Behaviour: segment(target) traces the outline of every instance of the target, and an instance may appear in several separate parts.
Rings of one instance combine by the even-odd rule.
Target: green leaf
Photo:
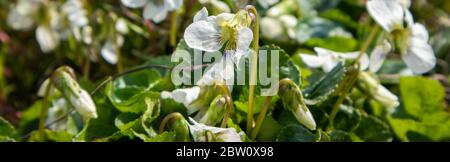
[[[97,108],[98,118],[96,119],[89,119],[82,130],[77,136],[76,141],[91,141],[95,139],[106,137],[110,136],[118,130],[115,126],[115,120],[117,116],[118,116],[120,112],[116,110],[104,93],[100,93],[100,91],[95,95],[93,97]]]
[[[147,142],[175,142],[175,133],[173,132],[166,131],[162,133],[157,135],[157,136],[145,139],[144,141]]]
[[[339,110],[333,122],[334,122],[333,125],[335,129],[346,131],[348,132],[353,130],[357,128],[360,122],[362,117],[360,112],[351,107],[345,106],[346,105],[341,105]]]
[[[400,90],[402,99],[404,106],[404,111],[408,114],[418,119],[423,119],[425,115],[429,115],[442,112],[443,108],[442,109],[442,104],[444,101],[445,95],[445,91],[443,87],[439,82],[434,80],[421,77],[402,77],[400,80]]]
[[[277,137],[279,131],[283,128],[271,115],[267,115],[264,119],[258,134],[256,138],[259,141],[267,142],[274,141]]]
[[[379,119],[375,117],[371,116],[366,116],[368,117],[363,117],[358,127],[354,132],[358,137],[365,141],[370,142],[388,142],[392,141],[393,137],[393,135],[389,127],[386,123]]]
[[[146,106],[144,98],[149,97],[158,98],[159,94],[155,92],[150,91],[153,86],[157,84],[160,78],[160,74],[154,70],[145,70],[143,71],[135,72],[119,78],[112,82],[108,84],[105,90],[111,102],[119,111],[124,112],[130,112],[137,113],[145,111]]]
[[[317,81],[316,83],[304,90],[305,98],[307,100],[306,104],[312,105],[320,103],[324,101],[332,94],[337,90],[338,86],[344,78],[346,73],[346,69],[344,65],[340,62],[333,70],[326,74]]]
[[[422,77],[402,77],[400,80],[400,90],[403,103],[401,108],[387,117],[394,133],[402,141],[441,141],[450,140],[450,114],[444,110],[443,106],[445,94],[444,88],[440,84],[438,81]]]
[[[278,77],[279,79],[280,80],[286,78],[288,78],[295,82],[297,85],[301,85],[301,77],[300,79],[301,74],[299,69],[293,62],[290,57],[284,50],[277,46],[273,45],[268,45],[260,47],[260,52],[261,50],[265,50],[267,51],[267,55],[259,55],[259,59],[263,59],[267,60],[267,64],[269,65],[267,68],[268,74],[269,72],[268,76],[274,77]],[[272,74],[270,68],[271,70],[271,54],[275,54],[276,50],[278,52],[279,56],[279,68],[277,73],[273,74]]]
[[[450,141],[450,121],[443,123],[423,122],[419,122],[412,119],[408,119],[388,118],[389,122],[397,137],[402,141]]]
[[[0,116],[0,136],[8,137],[12,138],[16,137],[17,133],[16,129],[6,120]]]
[[[281,130],[277,138],[277,141],[284,142],[315,142],[316,140],[316,136],[308,130],[302,126],[300,125],[289,125],[281,129]]]
[[[330,138],[332,142],[351,142],[352,140],[352,138],[349,133],[345,132],[346,131],[337,130],[333,130],[328,133]]]
[[[32,132],[29,139],[28,138],[29,142],[72,142],[72,139],[73,135],[67,132],[63,131],[58,131],[44,130],[44,138],[42,141],[39,135],[38,131],[36,131]]]

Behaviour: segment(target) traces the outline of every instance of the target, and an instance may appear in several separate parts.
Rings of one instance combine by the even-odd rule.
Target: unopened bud
[[[97,114],[95,105],[90,95],[83,89],[79,85],[75,80],[75,76],[73,71],[70,67],[64,66],[57,69],[54,73],[52,77],[52,83],[63,95],[78,112],[83,116],[89,118],[97,118]]]
[[[311,113],[305,103],[304,100],[302,93],[299,87],[293,82],[289,79],[284,79],[280,81],[280,87],[279,94],[281,98],[283,103],[283,107],[287,110],[291,111],[299,123],[303,124],[306,127],[311,130],[315,130],[316,128],[316,124],[314,119]]]

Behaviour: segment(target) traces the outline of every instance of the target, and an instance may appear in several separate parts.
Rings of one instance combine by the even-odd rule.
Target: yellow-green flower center
[[[221,33],[220,42],[221,44],[225,45],[225,50],[232,50],[236,49],[238,37],[238,34],[239,30],[245,27],[249,27],[251,23],[251,18],[247,11],[243,10],[241,10],[237,13],[236,13],[232,19],[228,21],[226,21],[220,24],[219,25],[221,29]]]

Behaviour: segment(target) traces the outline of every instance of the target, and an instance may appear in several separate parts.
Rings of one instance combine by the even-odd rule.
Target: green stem
[[[364,43],[359,52],[359,55],[358,56],[355,60],[354,64],[357,63],[359,63],[359,61],[365,53],[368,48],[373,41],[377,34],[380,29],[381,28],[377,25],[374,26],[376,27],[373,27],[371,32],[367,39]]]
[[[250,78],[249,97],[248,105],[247,124],[247,133],[250,133],[252,129],[253,117],[253,111],[255,92],[257,73],[258,54],[259,48],[259,20],[257,11],[255,7],[253,6],[248,6],[247,9],[249,13],[254,15],[253,31],[254,35],[252,43],[252,49],[253,49],[252,53],[251,68]]]
[[[256,138],[257,134],[258,134],[264,120],[267,112],[270,106],[270,104],[272,100],[272,96],[267,96],[265,100],[264,104],[260,113],[259,114],[258,118],[257,118],[255,127],[252,131],[251,136],[250,136],[252,140]]]
[[[178,26],[177,21],[178,13],[179,12],[175,11],[172,13],[171,20],[170,37],[170,45],[173,47],[175,47],[177,42],[177,24]]]
[[[222,94],[222,96],[225,96],[226,102],[226,106],[224,116],[221,125],[222,128],[225,128],[229,117],[233,109],[233,103],[231,98],[231,94],[228,89],[228,87],[224,84],[219,83],[218,86]]]
[[[38,131],[41,142],[42,141],[44,140],[44,134],[45,126],[45,122],[48,111],[48,105],[50,92],[52,85],[52,81],[53,80],[49,79],[49,82],[45,90],[44,97],[42,104],[39,120],[39,129]]]
[[[333,127],[333,123],[334,119],[338,112],[341,104],[342,104],[348,93],[356,82],[357,80],[358,75],[360,66],[360,61],[359,61],[366,52],[366,51],[370,45],[376,37],[378,32],[381,28],[377,25],[373,27],[368,37],[361,48],[358,56],[355,60],[351,66],[355,66],[356,64],[357,70],[356,72],[351,74],[349,79],[347,80],[349,81],[344,81],[344,85],[343,83],[342,88],[341,94],[340,94],[338,99],[334,105],[329,117],[329,125],[328,129],[332,129]]]
[[[183,116],[183,115],[177,112],[173,113],[172,113],[168,115],[165,117],[164,118],[161,122],[159,129],[159,133],[161,133],[165,130],[164,129],[166,126],[171,120],[181,116],[182,118]]]
[[[346,79],[344,79],[341,90],[340,91],[339,97],[335,104],[334,104],[331,112],[329,118],[329,125],[328,130],[332,129],[334,120],[340,108],[341,103],[342,104],[346,97],[348,93],[356,82],[358,78],[359,70],[359,64],[360,63],[356,64],[356,68],[351,70],[350,73]]]

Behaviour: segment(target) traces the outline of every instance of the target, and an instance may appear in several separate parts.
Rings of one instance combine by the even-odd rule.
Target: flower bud
[[[393,94],[387,89],[385,87],[378,83],[378,81],[369,74],[366,72],[360,72],[359,74],[358,81],[358,85],[365,91],[369,93],[374,100],[378,102],[384,106],[388,108],[394,108],[398,106],[399,104],[398,97]]]
[[[198,121],[201,123],[208,125],[215,125],[221,122],[223,118],[226,104],[226,98],[221,95],[219,95],[212,101],[210,106],[209,108],[204,115],[202,115],[200,120]]]
[[[288,110],[291,111],[299,123],[303,124],[306,127],[311,130],[315,130],[316,128],[316,124],[314,119],[311,113],[306,105],[301,91],[297,85],[289,79],[284,79],[280,81],[280,87],[279,94],[281,98],[283,103],[283,107]]]
[[[75,76],[73,71],[70,67],[64,66],[57,69],[52,76],[52,80],[53,84],[63,95],[78,112],[83,116],[87,118],[97,118],[96,107],[90,95],[83,89],[79,85],[76,81],[74,76]]]

